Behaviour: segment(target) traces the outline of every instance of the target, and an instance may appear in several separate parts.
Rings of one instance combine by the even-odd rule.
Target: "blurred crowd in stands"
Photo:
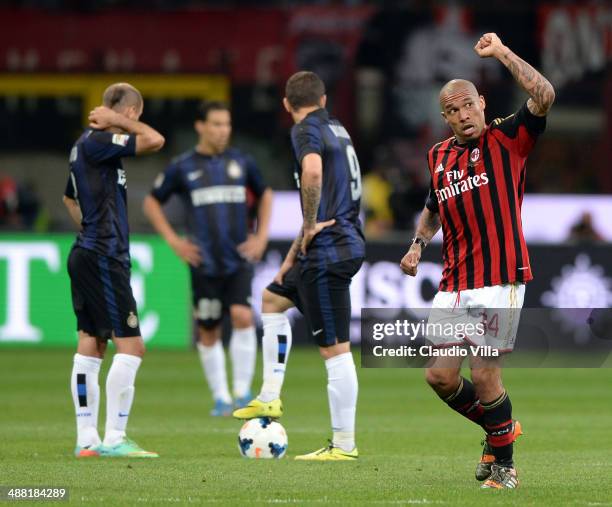
[[[9,231],[36,230],[41,231],[47,228],[45,220],[46,213],[41,213],[42,209],[40,200],[34,183],[30,181],[16,181],[12,176],[0,174],[0,228],[5,231]]]
[[[0,10],[0,75],[48,72],[67,76],[66,61],[74,73],[112,72],[118,58],[112,41],[139,23],[139,37],[123,40],[125,57],[120,71],[139,76],[158,72],[220,74],[228,78],[233,112],[235,145],[253,153],[270,185],[277,190],[294,190],[288,118],[280,103],[286,77],[299,68],[318,72],[327,84],[329,110],[349,129],[359,157],[363,179],[363,209],[369,239],[410,234],[430,187],[425,155],[429,147],[451,134],[439,115],[438,89],[449,79],[460,77],[473,80],[487,100],[487,121],[513,113],[527,98],[497,61],[476,58],[473,51],[474,39],[485,30],[498,32],[506,44],[552,79],[558,95],[546,133],[539,141],[528,162],[526,193],[612,194],[612,171],[608,170],[612,152],[612,51],[599,20],[612,18],[612,7],[606,2],[583,3],[575,0],[560,3],[492,0],[435,2],[416,0],[222,0],[7,0],[0,8],[7,8],[4,28]],[[56,210],[66,177],[65,158],[82,125],[82,104],[77,97],[0,97],[0,172],[0,227],[38,229],[67,227]],[[144,120],[160,129],[166,138],[165,152],[134,169],[130,160],[130,194],[142,197],[149,189],[151,175],[161,171],[170,158],[193,144],[192,117],[193,103],[182,97],[146,99]],[[585,211],[568,234],[568,241],[600,241],[596,226],[603,218]],[[95,25],[98,14],[111,16],[106,40],[91,42],[83,27]],[[212,20],[226,32],[201,29]],[[166,21],[166,10],[177,10],[172,27]],[[163,39],[163,46],[151,57],[150,45]],[[19,15],[22,7],[29,11],[23,24]],[[131,19],[123,15],[132,8],[138,11]],[[201,47],[194,53],[193,42],[198,36]],[[62,32],[62,37],[51,37],[55,30]],[[577,59],[587,51],[591,59]],[[1,157],[11,154],[10,164]],[[163,65],[173,61],[172,71]],[[58,11],[48,17],[46,9]],[[138,207],[130,215],[138,217]]]

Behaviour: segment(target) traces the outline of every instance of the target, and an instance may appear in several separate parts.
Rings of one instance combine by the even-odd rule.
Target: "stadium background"
[[[354,315],[358,318],[360,306],[428,307],[440,272],[440,248],[427,249],[424,266],[415,281],[401,276],[397,265],[411,237],[415,215],[422,207],[428,183],[424,154],[429,146],[448,134],[436,105],[439,86],[455,76],[474,80],[487,99],[488,120],[514,112],[526,98],[498,62],[478,59],[472,52],[473,41],[483,31],[497,31],[507,45],[543,71],[556,87],[557,99],[545,134],[530,159],[523,216],[535,274],[527,295],[527,306],[606,307],[612,302],[611,268],[612,248],[612,174],[610,170],[612,126],[612,40],[610,3],[472,2],[468,3],[386,2],[153,2],[151,9],[143,1],[10,1],[0,14],[0,343],[64,345],[74,341],[65,264],[73,229],[60,201],[67,175],[67,154],[90,109],[99,102],[101,92],[110,81],[128,80],[145,94],[144,120],[160,130],[168,141],[160,155],[127,161],[134,268],[134,287],[142,316],[144,332],[151,346],[187,347],[191,336],[186,271],[151,230],[139,205],[169,158],[194,144],[193,107],[202,98],[229,100],[233,108],[234,144],[254,153],[268,182],[276,192],[270,249],[258,269],[254,301],[277,268],[300,219],[288,137],[289,119],[279,104],[285,79],[298,68],[316,70],[327,83],[331,111],[347,125],[358,151],[364,180],[363,204],[369,248],[368,262],[353,286]],[[182,221],[177,203],[168,210],[177,225]]]

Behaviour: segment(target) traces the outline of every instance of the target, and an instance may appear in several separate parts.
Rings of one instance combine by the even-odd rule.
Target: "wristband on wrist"
[[[423,239],[419,237],[415,236],[413,239],[412,244],[418,244],[421,248],[422,249],[426,248],[427,244],[427,242]]]

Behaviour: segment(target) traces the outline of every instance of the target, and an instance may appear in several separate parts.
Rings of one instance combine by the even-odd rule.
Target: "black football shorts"
[[[251,307],[251,289],[253,277],[253,267],[249,264],[244,264],[234,273],[229,275],[217,277],[203,275],[197,268],[191,268],[192,298],[194,313],[199,325],[207,329],[212,329],[218,326],[221,322],[225,313],[227,313],[231,305],[242,305]]]
[[[130,284],[130,269],[114,259],[97,253],[91,250],[75,246],[71,251],[68,260],[68,272],[70,276],[73,308],[77,319],[77,330],[83,331],[92,336],[107,340],[113,337],[133,337],[140,336],[139,323],[136,304]]]
[[[274,282],[268,285],[267,289],[276,294],[291,300],[304,316],[307,324],[308,333],[317,343],[321,347],[327,347],[350,340],[351,303],[350,298],[350,285],[352,277],[358,272],[363,262],[363,258],[356,258],[329,264],[321,267],[303,267],[299,261],[285,274],[282,285]]]

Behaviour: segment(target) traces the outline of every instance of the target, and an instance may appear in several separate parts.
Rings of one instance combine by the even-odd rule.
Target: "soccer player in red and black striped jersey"
[[[438,293],[432,305],[433,309],[476,308],[519,309],[500,314],[506,328],[499,339],[495,337],[492,342],[500,357],[470,357],[471,381],[460,376],[461,358],[447,357],[426,370],[426,381],[450,407],[482,427],[487,435],[483,455],[476,471],[476,479],[485,481],[482,488],[516,488],[518,483],[513,461],[513,442],[520,433],[520,424],[512,418],[512,407],[501,378],[501,353],[512,351],[526,284],[532,276],[521,224],[521,207],[525,182],[526,159],[546,125],[545,117],[555,98],[553,87],[540,73],[505,46],[495,33],[487,33],[480,38],[474,49],[480,57],[494,57],[506,66],[520,86],[528,93],[529,99],[516,113],[504,119],[485,124],[485,101],[471,82],[459,79],[448,82],[440,92],[441,115],[455,135],[428,150],[428,164],[431,175],[431,189],[412,244],[400,264],[406,274],[415,276],[422,250],[442,226],[444,267]],[[433,342],[442,348],[447,344]]]

